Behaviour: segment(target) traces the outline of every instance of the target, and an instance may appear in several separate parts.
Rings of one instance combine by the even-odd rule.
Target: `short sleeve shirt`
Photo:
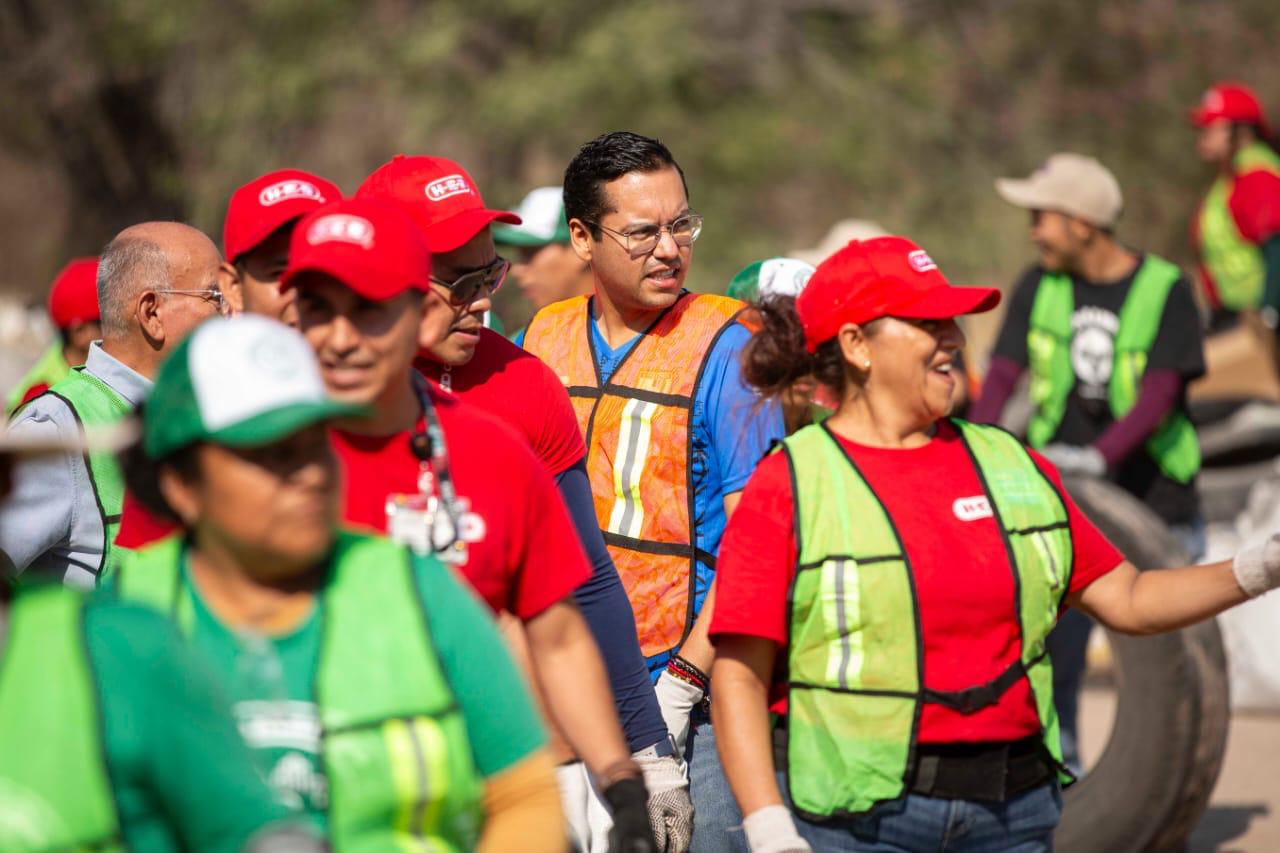
[[[1114,421],[1107,398],[1120,312],[1132,287],[1136,272],[1114,283],[1095,283],[1073,276],[1074,311],[1072,321],[1071,363],[1076,377],[1062,422],[1052,441],[1081,446],[1093,443]],[[1205,373],[1202,324],[1189,281],[1180,277],[1169,293],[1146,371],[1174,371],[1187,383]],[[1164,476],[1148,453],[1136,452],[1118,466],[1114,476],[1116,483],[1149,505],[1169,523],[1187,522],[1197,514],[1198,506],[1194,485],[1184,485]],[[1032,310],[1043,270],[1039,266],[1029,269],[1017,283],[993,354],[1010,360],[1024,367],[1028,366],[1027,339]],[[1185,391],[1176,407],[1186,412]]]
[[[466,364],[449,368],[423,355],[414,364],[425,375],[459,397],[509,424],[524,436],[535,453],[553,476],[559,475],[585,457],[586,451],[573,408],[563,384],[542,361],[490,329],[482,328],[474,357]]]
[[[913,449],[876,449],[839,439],[887,510],[904,544],[917,591],[924,648],[924,683],[933,690],[961,690],[991,681],[1016,659],[1020,649],[1014,573],[994,517],[956,510],[968,499],[985,495],[977,472],[953,426],[944,422],[928,445]],[[765,638],[785,648],[788,635],[788,592],[797,561],[791,472],[784,453],[776,453],[763,461],[749,483],[727,530],[720,555],[719,581],[711,635],[737,634]],[[923,707],[919,739],[934,743],[1014,740],[1039,732],[1039,720],[1026,679],[1006,692],[998,703],[968,716],[932,703]],[[1078,592],[1120,564],[1124,558],[1066,496],[1075,554],[1068,594]],[[1033,452],[1031,456],[1064,495],[1060,479],[1052,464]],[[775,682],[772,710],[785,711],[785,695]]]
[[[444,431],[457,495],[469,504],[462,530],[466,556],[459,569],[492,609],[509,611],[525,621],[571,594],[592,572],[571,520],[550,474],[529,448],[524,438],[500,421],[459,398],[432,388],[431,396]],[[387,530],[386,504],[389,494],[417,494],[421,462],[410,449],[411,432],[372,437],[332,430],[332,442],[342,464],[344,476],[344,521],[379,533]]]

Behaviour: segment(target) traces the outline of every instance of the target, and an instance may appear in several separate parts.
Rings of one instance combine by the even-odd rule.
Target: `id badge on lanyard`
[[[467,561],[467,545],[461,534],[466,508],[457,495],[451,475],[445,434],[422,378],[415,373],[414,382],[423,411],[425,429],[414,434],[410,440],[414,454],[419,460],[418,492],[411,494],[389,494],[386,501],[387,533],[391,539],[407,546],[420,555],[434,554],[447,562],[461,564]]]

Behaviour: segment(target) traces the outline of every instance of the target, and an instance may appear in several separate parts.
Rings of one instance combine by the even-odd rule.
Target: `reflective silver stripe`
[[[838,674],[838,683],[841,688],[849,689],[848,671],[851,655],[850,639],[845,594],[845,564],[849,561],[841,559],[835,562],[835,585],[837,616],[837,626],[840,636],[841,653]]]
[[[427,810],[429,806],[431,788],[425,752],[414,720],[406,720],[404,726],[413,750],[414,768],[417,784],[417,796],[414,801],[412,817],[410,821],[410,831],[416,836],[427,836]]]
[[[647,455],[650,435],[650,422],[658,408],[657,404],[632,398],[626,404],[622,413],[617,454],[614,470],[615,503],[612,509],[608,528],[610,532],[633,538],[640,538],[644,517],[644,509],[640,496],[640,482]]]

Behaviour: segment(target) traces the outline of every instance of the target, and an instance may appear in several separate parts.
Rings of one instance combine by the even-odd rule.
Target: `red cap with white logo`
[[[1205,92],[1199,105],[1190,111],[1190,120],[1198,127],[1203,127],[1219,119],[1225,119],[1235,122],[1256,125],[1261,131],[1263,136],[1270,135],[1259,100],[1250,88],[1240,83],[1224,82],[1216,84]]]
[[[48,299],[49,314],[55,326],[60,329],[66,329],[78,323],[98,321],[100,316],[96,284],[99,261],[98,257],[84,257],[71,260],[57,275],[52,285]]]
[[[284,169],[268,173],[242,186],[232,194],[224,224],[223,250],[226,260],[231,263],[260,244],[276,230],[322,206],[343,199],[342,191],[332,182],[302,170]]]
[[[399,155],[370,174],[356,191],[355,198],[389,198],[401,203],[422,229],[431,253],[452,252],[466,243],[494,221],[517,225],[523,221],[516,214],[487,208],[474,181],[460,165],[447,158]]]
[[[291,241],[288,266],[281,279],[281,290],[306,285],[305,273],[322,273],[340,281],[352,290],[370,300],[387,301],[410,289],[429,290],[431,259],[419,228],[400,205],[380,199],[354,199],[334,203],[314,211],[302,219],[294,229]]]
[[[820,345],[835,336],[846,323],[863,324],[885,316],[913,319],[947,319],[962,315],[988,311],[999,303],[1001,295],[998,289],[983,287],[957,287],[950,284],[927,253],[913,242],[902,237],[888,236],[863,241],[853,240],[820,264],[797,299],[796,306],[805,334],[807,351],[815,352]]]

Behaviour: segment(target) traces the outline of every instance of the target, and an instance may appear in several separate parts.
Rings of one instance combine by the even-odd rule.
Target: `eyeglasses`
[[[194,290],[190,289],[158,289],[153,292],[160,293],[193,296],[212,303],[219,313],[224,313],[226,306],[225,298],[221,291],[215,288]]]
[[[448,282],[434,276],[430,276],[430,281],[450,290],[450,301],[457,305],[468,305],[485,295],[489,296],[501,286],[510,268],[510,262],[499,256],[488,266],[482,269],[464,273],[452,282]]]
[[[686,247],[692,244],[700,235],[703,224],[703,217],[695,213],[687,213],[665,226],[652,225],[639,227],[631,231],[623,232],[612,229],[597,222],[582,220],[588,224],[599,228],[618,239],[632,258],[643,257],[653,252],[657,247],[661,239],[662,232],[667,231],[678,246]]]

